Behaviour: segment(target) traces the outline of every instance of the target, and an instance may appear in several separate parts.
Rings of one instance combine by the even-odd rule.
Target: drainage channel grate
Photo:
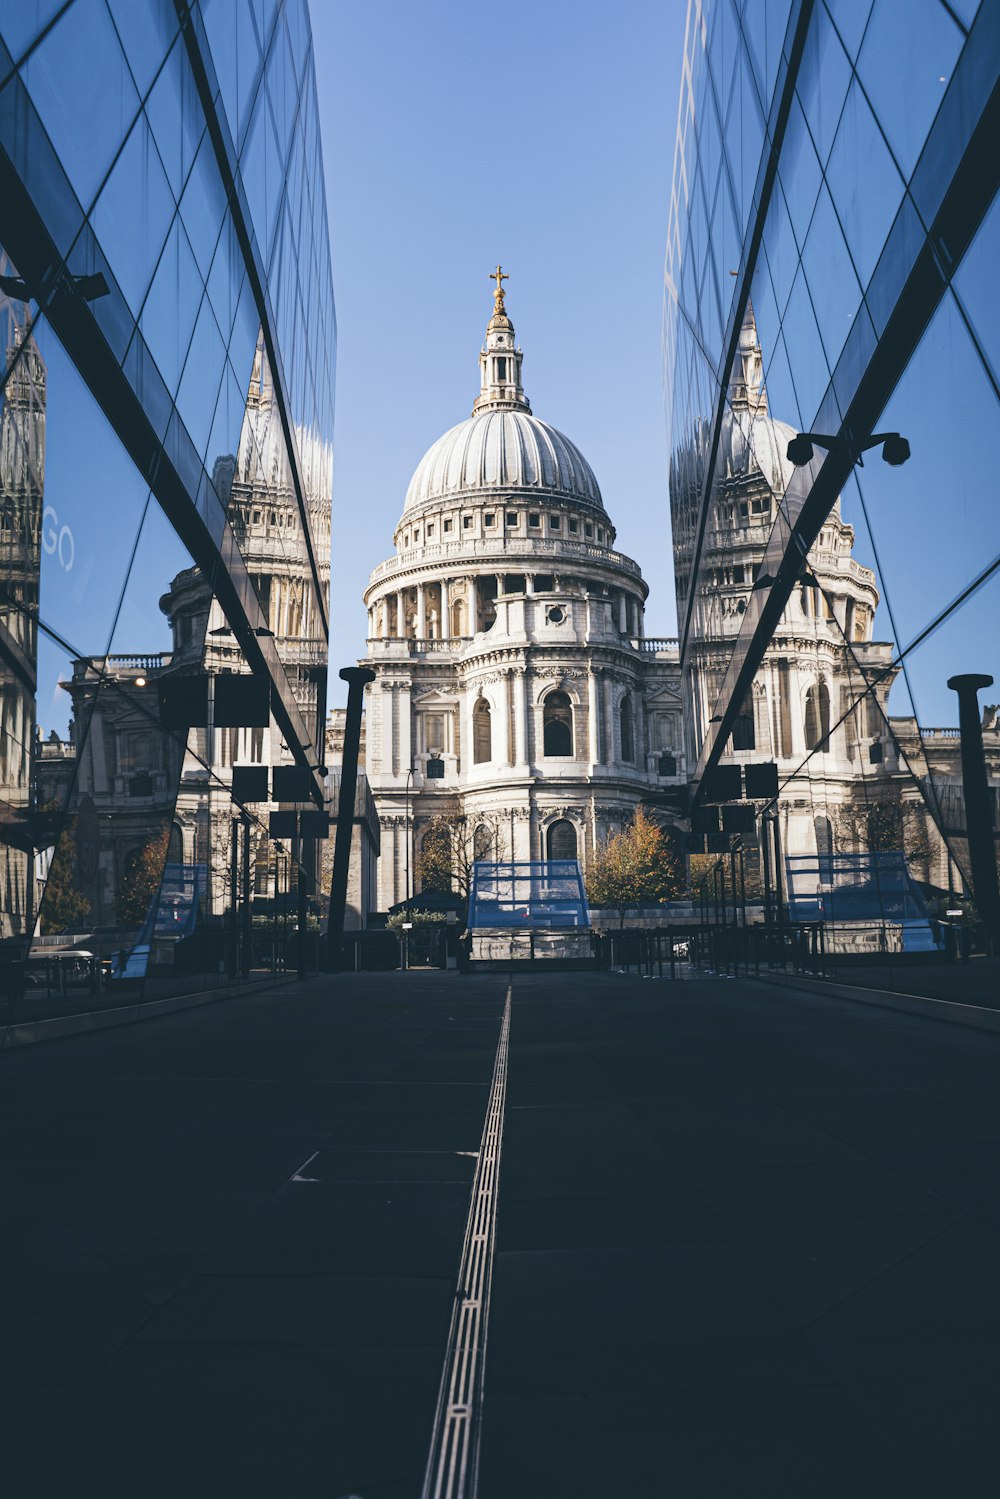
[[[473,1187],[435,1421],[421,1499],[473,1499],[477,1488],[490,1291],[492,1275],[506,1087],[512,987],[508,986],[485,1122]]]

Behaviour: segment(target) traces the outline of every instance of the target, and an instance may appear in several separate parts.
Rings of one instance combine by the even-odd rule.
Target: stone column
[[[622,635],[627,634],[627,597],[623,589],[619,598],[619,630]]]
[[[514,763],[519,766],[525,766],[528,760],[526,744],[527,740],[526,727],[526,716],[525,675],[519,681],[515,676],[514,687]]]
[[[400,854],[401,843],[405,842],[405,829],[403,829],[401,838],[400,818],[395,818],[392,830],[392,862],[391,883],[392,903],[394,904],[404,897],[406,890],[401,888],[402,878],[402,862]]]
[[[405,637],[405,621],[404,598],[403,591],[401,590],[395,594],[395,609],[396,617],[395,638],[401,638]]]
[[[468,689],[461,694],[458,706],[459,721],[458,725],[462,776],[468,778],[473,762],[472,751],[472,725],[471,704]]]
[[[398,774],[405,777],[412,764],[411,727],[411,704],[409,684],[397,688],[398,699],[397,710],[399,717],[399,765]]]
[[[599,679],[596,670],[592,670],[588,679],[589,752],[590,760],[593,765],[600,763],[599,700]]]
[[[788,685],[790,716],[790,727],[792,755],[796,762],[801,762],[805,755],[804,710],[798,668],[791,659],[788,664]]]
[[[448,580],[442,580],[440,584],[441,607],[440,614],[440,637],[443,641],[451,638],[450,603],[450,584]]]
[[[418,583],[416,587],[416,619],[415,634],[417,639],[422,640],[426,639],[426,607],[425,588],[423,584]]]
[[[613,709],[613,685],[609,675],[605,672],[604,677],[604,751],[603,762],[610,767],[615,763]]]
[[[397,766],[398,765],[395,727],[396,707],[396,696],[395,689],[391,686],[381,688],[384,707],[384,730],[385,736],[384,743],[385,753],[383,763],[390,774],[395,777],[398,773]]]

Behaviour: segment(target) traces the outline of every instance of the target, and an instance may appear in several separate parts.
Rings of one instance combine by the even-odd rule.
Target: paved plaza
[[[985,1493],[992,1481],[1000,1322],[1000,1037],[813,994],[718,978],[671,983],[612,974],[514,976],[479,1487],[483,1499],[608,1497]],[[421,1493],[508,978],[413,972],[311,981],[156,1021],[8,1052],[0,1058],[3,1165],[5,1492],[14,1495],[277,1494],[409,1499]]]

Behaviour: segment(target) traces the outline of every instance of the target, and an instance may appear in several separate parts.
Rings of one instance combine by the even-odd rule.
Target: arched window
[[[833,831],[831,821],[828,816],[816,816],[814,821],[817,852],[821,859],[828,859],[833,853]]]
[[[620,725],[621,757],[623,761],[634,762],[635,752],[632,705],[629,697],[625,696],[622,701],[620,712]]]
[[[805,710],[805,734],[806,748],[811,751],[820,747],[823,753],[830,747],[827,742],[830,730],[830,699],[828,687],[822,680],[809,687],[806,697]]]
[[[731,737],[731,747],[732,751],[751,750],[756,748],[755,728],[752,713],[744,711],[737,718],[734,724]]]
[[[561,819],[550,825],[547,831],[547,856],[549,860],[564,859],[575,859],[577,855],[577,838],[576,831],[572,823],[565,819]]]
[[[451,607],[451,632],[453,637],[461,638],[466,634],[465,627],[465,602],[460,598],[454,601]]]
[[[167,863],[179,864],[183,862],[183,842],[182,831],[179,825],[174,822],[170,829],[167,853]]]
[[[548,694],[543,704],[543,752],[545,757],[570,757],[573,752],[573,724],[571,703],[567,694],[558,690]]]
[[[491,858],[493,853],[493,838],[490,828],[484,824],[480,824],[475,830],[473,840],[473,855],[475,861],[487,860]]]
[[[492,757],[491,738],[491,718],[489,705],[484,698],[479,698],[473,707],[473,763],[489,763]]]

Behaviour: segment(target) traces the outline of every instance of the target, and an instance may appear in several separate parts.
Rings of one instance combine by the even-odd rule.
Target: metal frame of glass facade
[[[779,761],[781,794],[764,809],[798,842],[773,851],[782,868],[816,868],[818,904],[829,851],[874,872],[898,853],[935,911],[954,908],[968,889],[969,860],[956,730],[927,727],[958,720],[949,678],[973,671],[999,677],[1000,537],[988,455],[1000,437],[1000,340],[993,273],[1000,247],[1000,7],[988,0],[788,0],[689,0],[665,266],[664,367],[671,451],[671,517],[694,811],[716,801],[713,774],[719,762]],[[864,450],[874,430],[902,432],[913,456],[892,469]],[[1000,776],[996,710],[987,705],[983,731],[995,805]],[[826,435],[810,463],[795,467],[786,446],[796,432]],[[770,826],[761,830],[763,866],[769,858]]]
[[[684,355],[693,344],[705,365],[700,381],[708,396],[704,415],[711,427],[689,553],[680,557],[678,605],[682,663],[687,664],[702,542],[710,510],[727,387],[747,306],[759,277],[765,227],[774,217],[783,159],[800,146],[788,136],[794,106],[798,128],[811,132],[824,90],[824,45],[838,48],[850,77],[859,78],[838,26],[841,11],[848,11],[858,51],[878,3],[843,7],[814,0],[767,8],[767,26],[755,7],[726,0],[714,4],[691,0],[667,258],[666,375],[672,386],[672,432],[680,433],[691,397],[684,375]],[[775,525],[761,571],[773,580],[753,592],[719,695],[716,714],[697,747],[696,784],[719,758],[810,548],[857,460],[857,446],[873,429],[1000,188],[1000,13],[993,4],[964,6],[972,15],[939,103],[908,181],[900,177],[896,212],[867,285],[858,287],[850,330],[833,361],[818,403],[802,410],[803,429],[833,434],[842,441],[824,457],[819,471],[789,485],[784,525]],[[755,183],[739,217],[740,161],[718,155],[719,193],[731,197],[726,221],[733,238],[720,234],[700,247],[711,266],[718,318],[728,253],[737,265],[722,344],[685,291],[685,263],[699,249],[687,189],[698,120],[741,84],[756,93],[756,129],[747,136],[745,112],[739,118],[739,153],[760,154]],[[778,12],[788,13],[779,51],[771,30],[769,65],[776,70],[763,125],[764,77],[760,55]],[[715,74],[713,44],[727,32],[722,76]],[[815,117],[800,101],[804,81],[817,103]],[[973,590],[997,567],[995,561],[966,585]],[[686,533],[693,527],[675,512],[674,526]],[[955,11],[933,0],[955,23]],[[853,167],[863,175],[866,163],[858,158]]]
[[[54,931],[73,941],[73,902],[106,937],[90,942],[103,955],[117,922],[124,975],[137,929],[164,930],[153,909],[126,934],[122,911],[136,906],[136,870],[151,861],[139,885],[165,892],[188,867],[229,956],[203,958],[202,968],[248,977],[252,894],[277,915],[279,896],[319,912],[319,851],[305,837],[289,850],[268,841],[267,808],[231,797],[234,762],[300,765],[312,804],[322,806],[336,327],[312,43],[306,0],[55,0],[30,7],[6,7],[0,21],[0,285],[3,299],[4,531],[20,536],[20,551],[4,553],[0,643],[4,660],[4,840],[36,865],[1,935],[14,948],[41,936],[53,868],[64,887]],[[161,714],[165,691],[192,674],[208,678],[208,716],[171,738]],[[267,722],[222,710],[232,672],[266,684]],[[133,848],[113,842],[128,821]],[[52,679],[55,707],[41,703]]]
[[[470,932],[482,928],[589,928],[589,911],[579,862],[574,859],[552,859],[539,861],[478,861],[473,865],[468,922]]]

